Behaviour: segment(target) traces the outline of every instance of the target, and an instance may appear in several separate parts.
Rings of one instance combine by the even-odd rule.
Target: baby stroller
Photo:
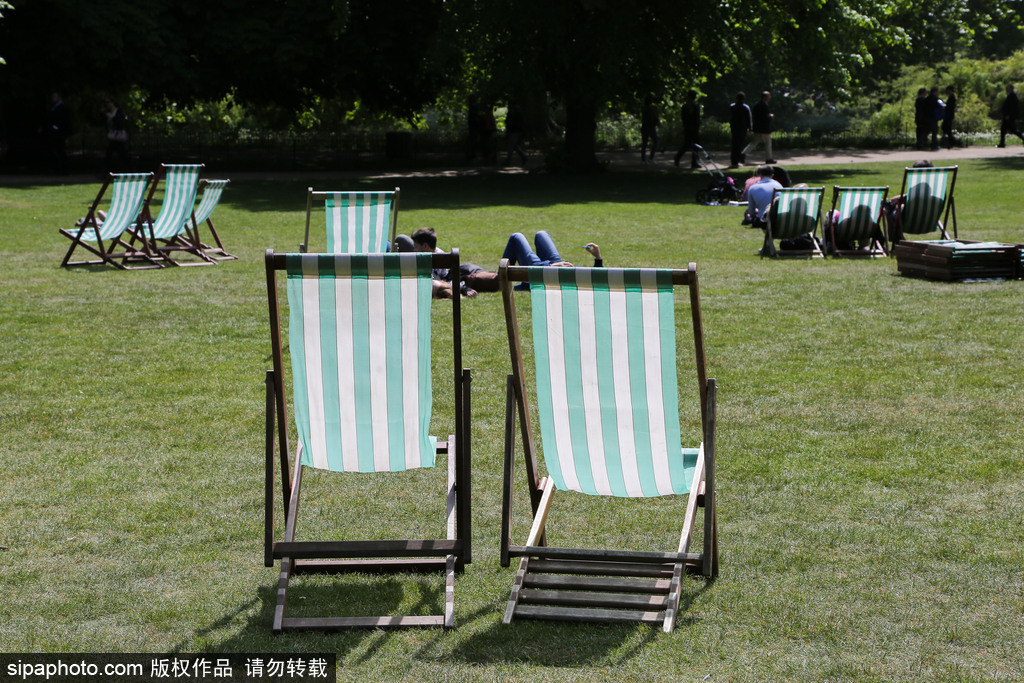
[[[696,200],[698,204],[709,205],[727,205],[731,201],[735,201],[739,199],[741,192],[734,179],[724,175],[707,151],[699,145],[694,145],[699,164],[706,170],[711,177],[707,187],[696,192]]]

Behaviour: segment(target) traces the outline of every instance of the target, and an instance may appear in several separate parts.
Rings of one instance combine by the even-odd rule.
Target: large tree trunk
[[[566,103],[565,149],[568,169],[575,172],[594,172],[600,168],[596,158],[596,116],[597,108],[596,104],[586,98],[570,98]]]

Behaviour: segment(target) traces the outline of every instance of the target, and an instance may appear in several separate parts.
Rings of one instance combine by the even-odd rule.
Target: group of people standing
[[[496,139],[497,125],[492,104],[481,105],[476,94],[471,94],[468,99],[467,118],[467,160],[473,162],[479,157],[486,163],[497,163],[497,144]],[[523,145],[525,129],[525,119],[522,107],[516,103],[510,103],[505,118],[506,144],[506,154],[503,165],[510,164],[514,155],[518,155],[522,165],[527,164],[527,155]]]
[[[919,89],[915,101],[915,119],[916,145],[918,149],[926,149],[937,150],[944,146],[952,148],[960,144],[955,138],[953,132],[953,126],[957,109],[957,100],[954,87],[951,85],[946,87],[946,101],[940,99],[938,86],[933,86],[930,91],[923,87]],[[942,132],[941,147],[938,134],[940,120]]]

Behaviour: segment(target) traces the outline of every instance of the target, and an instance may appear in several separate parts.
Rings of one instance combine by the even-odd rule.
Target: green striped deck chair
[[[706,378],[696,265],[685,270],[512,267],[504,259],[499,267],[512,363],[506,391],[505,467],[500,561],[508,567],[513,556],[521,558],[503,621],[519,618],[660,623],[666,632],[673,629],[679,606],[682,576],[688,569],[711,578],[719,573],[714,488],[715,380]],[[676,551],[663,552],[548,545],[546,526],[556,491],[562,496],[644,497],[686,496],[685,513],[681,508],[682,529]],[[688,289],[694,344],[702,437],[696,449],[681,446],[675,313],[675,287]],[[542,477],[534,438],[528,377],[513,284],[528,281],[534,369],[532,381],[546,475]],[[522,445],[533,520],[525,545],[511,544],[516,432]],[[690,551],[698,522],[702,527],[701,552]],[[586,527],[600,523],[592,517]]]
[[[146,267],[162,267],[156,260],[130,246],[124,239],[125,233],[137,219],[142,209],[147,187],[153,177],[153,173],[131,173],[127,174],[111,174],[104,182],[85,216],[75,228],[58,230],[72,242],[61,263],[62,267],[82,265],[108,264],[122,269]],[[110,203],[105,218],[101,219],[99,205],[110,187]],[[72,261],[72,255],[78,247],[98,258]],[[127,264],[146,261],[149,266]]]
[[[265,564],[281,563],[272,630],[299,629],[399,628],[413,626],[453,627],[454,575],[471,562],[469,369],[462,369],[460,300],[452,298],[450,339],[431,339],[432,269],[460,267],[457,249],[450,254],[275,254],[268,249],[266,263],[270,312],[273,370],[267,374],[267,409],[265,495]],[[288,592],[293,572],[400,572],[441,571],[445,578],[443,614],[313,617],[288,615]],[[350,501],[383,480],[391,490],[407,483],[404,496],[416,496],[424,508],[436,501],[438,537],[426,539],[379,539],[371,532],[394,514],[389,500]],[[296,536],[303,471],[320,470],[338,487],[319,510],[319,515],[359,529],[343,535],[370,535],[371,540],[298,540]],[[445,442],[429,435],[433,405],[432,352],[434,345],[451,350],[452,384],[437,386],[455,427]],[[430,487],[414,472],[433,467],[438,454],[447,456],[447,488],[428,500]],[[293,459],[289,450],[284,381],[286,350],[289,357],[297,443]],[[279,461],[285,527],[283,540],[275,541],[275,461]],[[284,272],[288,312],[286,340],[281,334],[277,273]]]
[[[823,257],[823,253],[819,245],[816,233],[820,218],[824,187],[817,188],[788,188],[776,189],[773,195],[772,205],[767,215],[764,244],[761,253],[761,257],[800,256]],[[810,235],[807,246],[803,248],[780,250],[775,247],[774,241],[801,237],[805,235]]]
[[[198,204],[195,209],[193,218],[197,236],[201,227],[205,224],[215,242],[215,246],[200,242],[200,246],[207,257],[216,260],[225,260],[236,259],[237,257],[228,253],[222,243],[211,217],[213,212],[218,205],[224,190],[231,181],[226,179],[202,179],[199,184]]]
[[[300,246],[300,252],[310,251],[310,229],[313,201],[323,199],[325,203],[326,231],[325,253],[381,253],[389,251],[396,235],[398,202],[400,191],[397,187],[392,191],[343,192],[315,191],[309,187],[307,197],[307,210],[304,242]]]
[[[946,167],[905,168],[904,176],[900,195],[902,206],[887,223],[890,244],[894,245],[907,234],[926,234],[939,231],[943,239],[950,239],[948,227],[952,223],[953,231],[953,239],[957,237],[956,215],[953,196],[958,166]]]
[[[202,164],[162,164],[160,172],[147,197],[140,221],[134,229],[133,238],[141,242],[145,251],[156,256],[173,265],[211,265],[217,262],[204,254],[197,235],[193,214]],[[158,216],[154,218],[152,209],[154,197],[162,179],[164,188]],[[184,252],[197,257],[199,261],[180,261],[171,256],[176,252]]]
[[[828,253],[837,256],[883,257],[888,255],[881,224],[882,207],[888,192],[889,187],[846,187],[834,186],[832,208],[827,215],[824,227],[825,239]]]

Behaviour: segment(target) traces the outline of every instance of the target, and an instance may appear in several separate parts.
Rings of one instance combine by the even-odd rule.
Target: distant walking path
[[[908,149],[872,150],[851,149],[847,150],[775,150],[778,166],[787,167],[807,165],[838,165],[859,163],[903,162],[908,165],[920,159],[927,159],[937,166],[957,164],[961,160],[987,158],[1024,158],[1024,146],[1010,145],[1002,149],[988,144],[926,152]],[[525,166],[470,166],[453,160],[450,164],[436,159],[419,165],[415,161],[398,164],[389,170],[384,163],[375,169],[349,170],[323,170],[209,171],[215,175],[229,177],[235,180],[252,180],[362,178],[381,178],[467,176],[489,173],[504,174],[529,173],[542,167],[542,158],[534,153]],[[684,166],[678,169],[672,164],[673,150],[669,149],[659,153],[653,163],[643,164],[638,151],[598,152],[598,161],[607,162],[611,171],[659,172],[674,171],[682,173],[692,172]],[[0,186],[32,184],[73,184],[97,182],[101,175],[93,173],[67,176],[53,176],[26,174],[0,175]],[[740,169],[728,169],[728,150],[711,150],[712,158],[723,172],[734,174],[754,171],[758,165],[754,159]]]

